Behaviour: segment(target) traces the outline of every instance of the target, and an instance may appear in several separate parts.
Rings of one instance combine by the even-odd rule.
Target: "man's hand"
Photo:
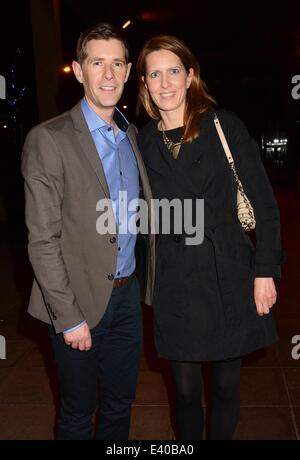
[[[276,289],[273,278],[255,278],[254,283],[254,297],[258,315],[262,316],[269,313],[270,309],[272,308],[276,301],[277,296]]]
[[[90,331],[89,327],[85,322],[84,324],[75,330],[70,332],[64,333],[64,340],[66,344],[66,345],[70,345],[73,349],[78,349],[81,351],[88,351],[92,347],[92,343]]]

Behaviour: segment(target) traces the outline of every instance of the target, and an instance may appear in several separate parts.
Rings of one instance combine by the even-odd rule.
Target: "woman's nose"
[[[168,81],[168,77],[165,73],[165,75],[162,75],[161,82],[161,86],[164,88],[168,87],[169,82]]]

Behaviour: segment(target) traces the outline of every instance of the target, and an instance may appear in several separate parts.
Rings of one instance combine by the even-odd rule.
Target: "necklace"
[[[183,145],[184,140],[184,136],[181,137],[179,141],[175,143],[167,137],[164,131],[165,130],[162,130],[162,134],[163,140],[167,148],[170,152],[175,160],[176,159],[177,159],[182,143]]]

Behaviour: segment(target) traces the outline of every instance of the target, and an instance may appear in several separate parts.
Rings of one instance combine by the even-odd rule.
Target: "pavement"
[[[30,317],[26,312],[33,274],[27,257],[26,234],[22,216],[12,221],[0,217],[0,335],[6,339],[6,359],[0,359],[0,440],[53,440],[59,399],[59,393],[56,372],[45,325]],[[283,245],[288,257],[282,271],[282,279],[277,282],[278,300],[274,310],[280,338],[279,342],[267,349],[256,352],[244,359],[241,375],[241,414],[234,440],[300,440],[300,270],[298,240],[300,224],[300,199],[291,187],[278,187],[275,192],[281,211]],[[133,407],[130,440],[171,440],[175,438],[174,407],[174,391],[168,361],[157,358],[153,342],[151,307],[144,306],[144,344],[138,379],[137,396]]]

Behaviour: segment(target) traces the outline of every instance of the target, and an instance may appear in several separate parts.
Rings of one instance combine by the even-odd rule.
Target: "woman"
[[[214,109],[214,101],[201,78],[198,63],[184,43],[172,36],[161,35],[151,38],[142,49],[137,64],[139,80],[139,106],[143,105],[152,120],[139,133],[139,144],[149,177],[155,199],[204,199],[204,241],[198,245],[187,245],[184,233],[159,234],[157,245],[157,267],[154,297],[155,342],[159,355],[171,361],[176,390],[176,415],[181,439],[202,439],[204,421],[200,392],[202,385],[201,362],[212,362],[212,399],[208,435],[210,439],[232,439],[239,417],[239,393],[241,360],[243,356],[255,350],[270,345],[278,339],[271,311],[276,299],[276,291],[273,278],[279,278],[281,257],[279,214],[272,190],[260,159],[259,149],[242,122],[232,112]],[[216,113],[233,155],[237,172],[255,213],[256,223],[256,249],[236,218],[237,184],[226,157],[214,123]]]

